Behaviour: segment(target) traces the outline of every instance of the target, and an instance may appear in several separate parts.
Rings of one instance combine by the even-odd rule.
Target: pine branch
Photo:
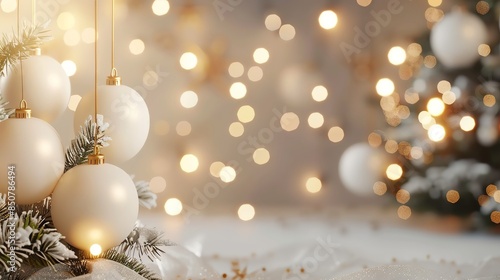
[[[141,261],[143,255],[147,256],[152,262],[154,258],[159,258],[164,251],[159,246],[172,246],[177,244],[170,241],[163,239],[163,233],[156,230],[142,227],[135,227],[126,239],[119,245],[114,249],[119,252],[124,254],[130,257],[138,256]]]
[[[140,205],[148,209],[151,209],[156,207],[157,205],[156,201],[157,199],[157,195],[150,190],[148,181],[139,181],[134,183],[138,194],[139,202]]]
[[[86,163],[88,161],[88,157],[94,150],[95,129],[95,124],[92,120],[92,116],[89,116],[85,122],[83,128],[81,125],[79,135],[71,141],[70,147],[66,150],[65,159],[65,172],[78,165]],[[102,115],[98,115],[97,119],[97,123],[98,137],[97,144],[104,147],[110,145],[106,142],[112,139],[104,135],[105,131],[110,125],[106,123],[103,123],[103,119]]]
[[[102,258],[117,262],[129,268],[134,271],[141,276],[149,280],[161,280],[143,264],[139,261],[117,251],[113,250],[109,250],[104,253],[94,258]]]
[[[6,108],[6,105],[9,103],[1,100],[4,98],[0,95],[0,122],[6,120],[14,111],[14,109],[10,109]]]
[[[19,60],[23,60],[29,57],[31,53],[42,46],[42,44],[50,38],[47,34],[48,30],[46,28],[48,23],[34,26],[24,24],[21,36],[19,38],[15,33],[10,37],[4,34],[0,42],[0,77],[5,76],[8,70],[14,66]]]

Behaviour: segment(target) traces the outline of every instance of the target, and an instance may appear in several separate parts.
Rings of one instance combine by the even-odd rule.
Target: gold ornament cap
[[[110,77],[109,75],[106,80],[106,85],[113,85],[118,86],[116,85],[121,85],[121,77],[119,76],[118,75],[116,68],[113,68],[111,71]]]
[[[88,158],[88,164],[91,165],[98,165],[103,164],[105,163],[105,159],[104,155],[100,153],[100,146],[96,146],[94,149],[94,154],[89,155]]]
[[[26,100],[23,99],[20,103],[20,108],[17,109],[16,108],[14,117],[16,118],[23,119],[27,119],[31,118],[31,109],[27,107],[27,103]]]
[[[38,47],[36,48],[29,53],[33,56],[40,56],[41,54],[41,48]]]

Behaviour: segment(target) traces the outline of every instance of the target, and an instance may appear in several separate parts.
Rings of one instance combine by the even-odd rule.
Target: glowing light
[[[57,23],[58,27],[62,30],[68,30],[74,27],[75,25],[75,18],[73,14],[68,12],[64,12],[60,14],[57,19]]]
[[[74,112],[75,111],[76,111],[78,105],[82,98],[80,95],[72,95],[70,98],[68,105],[68,109],[69,109]]]
[[[446,198],[448,202],[453,204],[459,201],[460,197],[460,193],[455,190],[449,190],[446,194]]]
[[[215,161],[217,162],[213,162],[210,166],[210,174],[214,177],[219,178],[219,174],[220,174],[222,168],[225,167],[225,164],[219,161]]]
[[[363,6],[361,7],[366,7],[370,5],[372,1],[373,0],[357,0],[358,5]]]
[[[66,60],[62,62],[61,65],[67,76],[71,77],[72,76],[76,73],[77,69],[76,65],[73,61],[69,60]]]
[[[382,138],[380,134],[373,132],[371,133],[370,133],[367,140],[368,140],[369,145],[375,148],[379,147],[382,143]]]
[[[247,88],[246,85],[240,82],[236,82],[232,84],[229,91],[232,98],[237,99],[241,99],[246,96],[247,92]]]
[[[464,131],[468,132],[474,129],[474,128],[476,124],[474,118],[470,116],[465,116],[461,118],[460,123],[460,128]]]
[[[264,148],[259,148],[255,150],[253,154],[253,159],[255,163],[259,165],[263,165],[267,163],[270,159],[270,154],[268,150]]]
[[[311,177],[307,179],[306,184],[306,188],[308,192],[312,193],[316,193],[320,191],[322,187],[322,183],[320,179],[316,177]]]
[[[441,80],[437,85],[438,92],[443,93],[444,93],[451,90],[451,84],[450,82],[445,80]]]
[[[268,15],[265,20],[265,24],[266,28],[270,31],[274,31],[278,30],[281,26],[282,22],[280,17],[279,16],[275,14],[270,14],[272,15]]]
[[[438,7],[442,4],[442,0],[428,0],[428,4],[433,7]]]
[[[222,182],[229,183],[235,180],[237,174],[234,168],[230,166],[225,166],[220,170],[219,177]]]
[[[194,69],[197,65],[198,63],[198,59],[196,55],[194,53],[190,52],[187,52],[182,54],[179,61],[182,68],[186,70],[190,70]]]
[[[155,0],[152,5],[152,10],[154,14],[158,16],[162,16],[168,13],[170,6],[169,2],[166,0]]]
[[[73,29],[72,29],[65,32],[64,35],[63,39],[65,44],[69,46],[77,46],[80,41],[80,34],[77,30]]]
[[[445,109],[445,105],[443,101],[439,98],[435,97],[429,100],[427,104],[427,109],[429,113],[433,116],[439,116],[443,113]]]
[[[411,208],[405,205],[401,205],[398,209],[397,211],[398,217],[404,220],[405,220],[409,219],[412,213]]]
[[[234,78],[237,78],[242,76],[244,72],[244,67],[242,63],[238,62],[234,62],[229,65],[228,70],[229,75]]]
[[[500,211],[494,211],[490,214],[490,218],[492,222],[496,224],[500,224]]]
[[[492,107],[496,104],[496,100],[495,96],[491,94],[488,94],[483,97],[483,101],[484,105],[488,107]]]
[[[493,197],[497,190],[497,186],[492,184],[491,184],[486,187],[486,193],[489,195],[487,196]]]
[[[100,255],[102,252],[102,247],[98,244],[94,244],[90,246],[89,250],[91,255],[96,256]]]
[[[157,176],[150,179],[149,186],[150,190],[154,193],[160,193],[164,191],[166,187],[166,181],[163,177],[159,176]]]
[[[255,112],[253,108],[252,107],[248,105],[243,105],[245,106],[240,107],[237,113],[237,116],[240,122],[244,123],[248,123],[252,121],[253,120],[255,116]]]
[[[310,127],[316,129],[324,125],[324,118],[322,114],[318,112],[313,112],[315,113],[310,114],[308,118],[308,123]]]
[[[403,64],[406,60],[406,52],[403,48],[399,46],[395,46],[390,49],[388,53],[388,59],[391,64],[395,65],[399,65]]]
[[[394,181],[399,179],[401,178],[403,174],[403,170],[401,166],[397,164],[392,164],[388,166],[386,170],[386,175],[388,178],[389,179]]]
[[[16,10],[17,8],[17,1],[15,0],[2,0],[4,1],[0,1],[0,7],[4,13],[10,13]]]
[[[412,147],[410,151],[410,156],[414,159],[418,159],[422,158],[423,154],[423,149],[420,147]]]
[[[249,221],[253,219],[255,215],[255,210],[253,206],[249,204],[244,204],[240,206],[238,210],[238,216],[241,220],[245,221]]]
[[[479,55],[483,56],[484,57],[488,56],[491,52],[491,49],[489,45],[485,44],[482,44],[478,46],[478,51]]]
[[[186,121],[180,121],[176,126],[176,131],[179,136],[188,136],[191,132],[192,128],[190,123]]]
[[[311,93],[313,100],[320,102],[324,101],[327,97],[328,95],[328,91],[324,86],[320,85],[314,87]]]
[[[320,15],[318,19],[319,23],[322,28],[327,30],[332,29],[337,25],[338,21],[338,17],[336,13],[334,11],[330,10],[324,10]]]
[[[446,134],[445,128],[442,126],[438,124],[431,125],[428,131],[428,135],[429,139],[435,142],[437,142],[441,141],[445,138]]]
[[[397,152],[399,147],[398,143],[394,140],[387,140],[384,147],[387,153],[393,154]]]
[[[239,137],[243,135],[244,131],[244,127],[242,123],[238,122],[233,122],[229,127],[229,132],[231,136],[235,137]]]
[[[279,34],[281,39],[287,41],[291,40],[295,37],[296,33],[295,29],[292,25],[288,24],[285,24],[284,26],[283,24],[279,30]]]
[[[404,204],[406,204],[410,199],[410,194],[407,190],[401,189],[397,191],[396,195],[396,199],[399,203]]]
[[[268,50],[264,48],[259,48],[254,51],[253,56],[254,61],[259,64],[263,64],[267,62],[268,61],[270,56]]]
[[[337,126],[330,128],[328,132],[328,137],[331,142],[336,143],[337,143],[343,140],[344,138],[344,132],[342,128]]]
[[[263,71],[261,67],[257,66],[252,66],[248,71],[248,76],[249,80],[255,82],[260,81],[263,77]]]
[[[376,89],[377,93],[381,96],[388,96],[392,94],[394,92],[395,88],[394,84],[391,79],[385,78],[383,78],[379,80],[376,85]]]
[[[180,214],[182,212],[183,208],[182,202],[179,199],[175,198],[170,198],[165,202],[164,207],[165,211],[168,215],[172,216],[176,216]]]
[[[384,183],[379,181],[373,184],[373,190],[375,194],[380,196],[384,195],[387,191],[387,185]]]
[[[81,37],[83,42],[89,44],[94,43],[95,39],[95,32],[94,28],[85,28],[82,32]]]
[[[181,95],[180,100],[181,105],[185,108],[192,108],[196,106],[198,102],[198,96],[195,92],[191,91],[186,91]]]
[[[452,91],[448,91],[443,94],[442,99],[445,104],[449,105],[453,104],[456,100],[456,94]]]
[[[133,39],[129,44],[129,51],[134,55],[138,55],[143,53],[145,49],[145,45],[143,41],[139,39]]]
[[[487,14],[490,10],[490,6],[488,2],[486,1],[479,1],[476,5],[476,10],[479,14],[483,15]]]
[[[195,155],[191,154],[187,154],[183,156],[180,162],[180,166],[183,171],[187,173],[191,173],[197,170],[199,166],[199,162],[197,157]]]
[[[300,119],[299,119],[298,115],[292,112],[286,112],[288,113],[284,113],[280,119],[280,124],[283,129],[284,130],[289,132],[294,130],[297,129],[300,123]]]

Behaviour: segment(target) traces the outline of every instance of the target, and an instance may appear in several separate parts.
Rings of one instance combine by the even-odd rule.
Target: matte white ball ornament
[[[109,123],[109,127],[106,131],[106,135],[112,139],[108,147],[103,148],[103,152],[106,156],[106,161],[110,163],[117,164],[127,161],[136,155],[143,148],[148,136],[150,123],[149,110],[143,98],[133,89],[124,85],[106,85],[98,87],[98,95],[99,113],[103,115],[105,122]],[[88,116],[88,112],[93,112],[94,100],[94,94],[87,94],[80,102],[75,113],[74,120],[74,128],[77,132]]]
[[[134,183],[128,174],[121,169],[111,164],[87,164],[76,166],[65,173],[60,180],[53,192],[51,214],[55,226],[60,233],[65,236],[68,243],[77,248],[87,251],[95,244],[99,245],[103,251],[120,244],[130,233],[133,229],[138,216],[139,204],[137,192]]]
[[[0,123],[0,167],[2,171],[0,174],[0,193],[6,194],[11,191],[14,203],[22,205],[31,204],[41,201],[50,195],[64,171],[64,162],[65,164],[64,151],[58,133],[51,125],[41,119],[25,117],[27,118],[10,118]],[[16,166],[10,170],[15,172],[9,176],[8,171],[9,166]]]
[[[475,63],[479,58],[478,48],[480,44],[487,43],[488,35],[487,29],[485,23],[477,16],[464,10],[456,9],[444,16],[442,20],[435,24],[431,31],[430,41],[431,47],[439,62],[449,69],[456,69],[468,67]]]
[[[346,188],[353,193],[359,195],[368,195],[373,194],[373,184],[382,178],[385,171],[388,165],[388,156],[382,151],[372,147],[365,143],[358,143],[347,148],[341,156],[339,164],[339,174],[341,181]]]
[[[68,105],[71,93],[71,87],[70,80],[59,62],[49,56],[43,55],[34,55],[22,61],[22,66],[24,85],[24,99],[28,101],[30,107],[33,111],[33,117],[39,118],[47,122],[51,122],[59,117],[66,109]],[[5,100],[12,104],[17,104],[21,98],[21,72],[18,65],[15,70],[9,72],[6,78],[3,82],[1,91]]]

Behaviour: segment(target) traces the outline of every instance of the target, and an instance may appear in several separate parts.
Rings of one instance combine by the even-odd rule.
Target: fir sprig
[[[151,272],[144,264],[137,260],[115,250],[109,250],[98,256],[93,258],[102,258],[117,262],[129,268],[134,271],[141,276],[149,280],[161,280],[156,277],[155,273]]]
[[[29,57],[32,52],[41,47],[44,42],[51,38],[47,35],[48,31],[47,28],[48,22],[46,23],[34,26],[25,24],[19,38],[13,31],[12,37],[4,34],[0,41],[0,77],[5,76],[8,70],[14,66],[20,59],[23,60]]]
[[[12,114],[14,110],[12,109],[7,109],[6,106],[9,103],[5,101],[2,101],[3,98],[0,94],[0,122],[5,120]]]
[[[94,150],[94,146],[96,126],[95,122],[92,121],[92,116],[89,116],[84,125],[80,127],[80,132],[78,136],[73,140],[71,142],[70,146],[67,150],[65,156],[65,172],[78,165],[82,164],[87,163],[88,157]],[[107,142],[111,140],[111,138],[104,135],[105,131],[109,126],[109,124],[103,122],[103,116],[98,114],[97,119],[97,132],[98,130],[97,144],[101,146],[105,147],[109,145]]]
[[[142,206],[148,209],[151,209],[156,207],[157,205],[156,201],[157,199],[157,195],[150,190],[150,185],[148,181],[141,181],[143,180],[135,182],[135,186],[138,194],[139,202],[140,206]]]
[[[134,257],[136,254],[141,260],[143,255],[147,256],[152,262],[154,258],[159,258],[164,251],[159,247],[164,246],[172,246],[177,244],[163,238],[163,233],[153,229],[142,227],[135,227],[133,231],[129,235],[120,245],[115,248],[118,252],[122,253],[130,257]]]

